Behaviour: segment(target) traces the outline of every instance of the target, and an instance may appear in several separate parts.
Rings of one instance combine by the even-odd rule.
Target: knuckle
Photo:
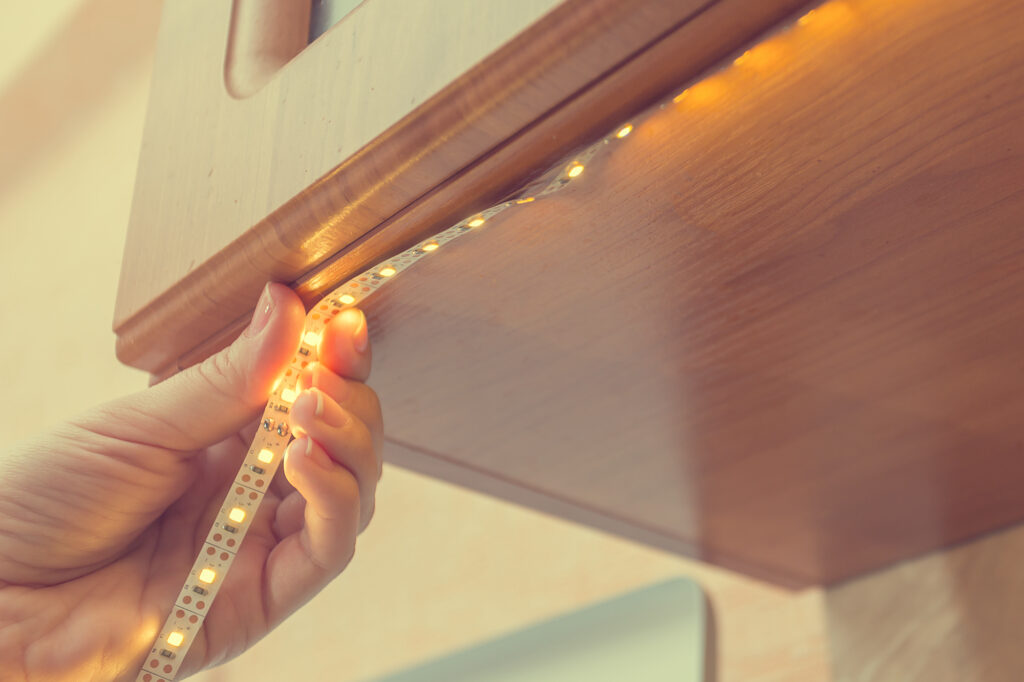
[[[229,358],[229,350],[212,355],[193,367],[193,377],[207,388],[229,399],[237,399],[236,391],[232,391],[232,387],[240,387],[245,390],[246,378]]]

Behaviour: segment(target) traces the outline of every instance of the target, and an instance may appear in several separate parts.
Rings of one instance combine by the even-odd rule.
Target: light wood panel
[[[1024,408],[1024,313],[1017,304],[1024,292],[1022,217],[1024,39],[1018,30],[1024,10],[1014,2],[889,3],[866,0],[823,7],[811,20],[755,49],[743,62],[691,89],[686,99],[638,127],[629,139],[561,194],[500,218],[380,292],[368,305],[376,346],[375,386],[382,393],[390,437],[462,471],[454,480],[481,486],[494,477],[544,497],[616,517],[616,522],[674,539],[676,550],[699,545],[700,558],[791,584],[833,582],[1022,518],[1019,416]]]
[[[693,76],[709,62],[779,19],[804,0],[734,0],[724,3],[690,0],[637,2],[536,0],[480,4],[461,0],[423,6],[384,0],[365,3],[290,62],[250,98],[232,99],[222,81],[224,46],[232,17],[227,4],[192,0],[169,4],[164,15],[152,98],[115,319],[120,359],[156,373],[245,315],[265,279],[293,281],[464,170],[668,34],[723,3],[731,9],[731,20],[709,36],[690,31],[694,41],[706,47],[658,70],[674,70],[677,82]],[[576,130],[537,146],[517,149],[517,166],[493,176],[488,196],[463,196],[452,209],[466,210],[493,197],[497,184],[509,188],[582,140],[596,121],[611,112],[599,106],[577,123]],[[605,92],[611,110],[642,104]],[[395,44],[402,44],[403,59],[393,59]]]

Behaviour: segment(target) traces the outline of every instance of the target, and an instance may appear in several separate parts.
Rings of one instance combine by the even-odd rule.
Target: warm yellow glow
[[[535,201],[535,197],[528,197],[521,199],[517,200],[516,204],[522,204],[529,203]]]
[[[261,449],[256,458],[261,462],[265,463],[269,463],[273,460],[274,454],[271,450],[267,449]]]
[[[583,172],[584,168],[583,164],[576,163],[569,169],[568,173],[569,177],[574,178],[579,176]]]
[[[355,298],[349,294],[343,294],[339,299],[341,303],[345,305],[349,305],[355,302]]]
[[[379,273],[382,277],[390,277],[397,273],[396,272],[395,268],[390,266],[386,266],[380,270]]]
[[[276,392],[280,384],[283,379],[283,376],[277,378],[272,387],[271,392]]]
[[[287,388],[281,391],[281,401],[288,403],[292,403],[296,399],[297,395],[296,391],[289,388]]]
[[[309,331],[304,334],[303,340],[307,345],[316,346],[319,344],[321,338],[319,334],[315,332]]]
[[[477,217],[470,221],[469,221],[468,225],[471,227],[477,227],[485,223],[485,219],[481,217]]]
[[[741,65],[749,60],[750,52],[751,51],[747,51],[735,59],[733,63],[738,66]]]
[[[627,136],[633,131],[633,126],[630,124],[626,124],[626,125],[619,129],[615,136],[621,139]]]
[[[184,641],[184,637],[183,633],[179,631],[171,632],[167,637],[167,643],[169,646],[176,647],[180,646]]]
[[[674,97],[673,100],[674,103],[678,103],[685,99],[688,94],[689,90],[687,89],[681,92]]]
[[[206,584],[212,584],[216,578],[216,572],[209,568],[203,568],[198,575],[198,580]]]
[[[768,40],[753,47],[744,54],[743,59],[743,63],[749,67],[759,69],[776,68],[785,55],[785,53],[782,47],[783,43],[780,39]]]
[[[810,11],[798,20],[799,26],[812,26],[828,29],[848,24],[854,17],[853,12],[848,4],[839,0],[832,0],[814,10]]]
[[[440,246],[436,243],[430,243],[423,246],[422,250],[426,252],[431,252],[437,250]]]
[[[246,516],[246,512],[242,509],[238,507],[235,507],[230,510],[228,514],[228,518],[235,523],[239,523],[243,522]]]
[[[715,101],[725,94],[727,89],[722,76],[714,76],[695,84],[688,89],[688,101],[697,104],[707,104]]]

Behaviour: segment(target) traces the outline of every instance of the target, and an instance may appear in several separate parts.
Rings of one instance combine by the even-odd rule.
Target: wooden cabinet
[[[228,342],[244,324],[266,279],[290,281],[310,302],[337,283],[515,192],[625,121],[638,121],[628,139],[598,151],[582,177],[555,195],[505,212],[381,290],[366,306],[375,346],[373,384],[382,396],[391,461],[490,493],[785,584],[831,583],[1024,518],[1020,424],[1024,404],[1024,234],[1024,132],[1024,7],[1014,2],[839,0],[814,8],[795,1],[450,2],[444,11],[385,0],[366,2],[244,97],[229,94],[223,73],[234,19],[230,4],[180,0],[166,6],[115,323],[121,360],[161,375],[197,361]]]

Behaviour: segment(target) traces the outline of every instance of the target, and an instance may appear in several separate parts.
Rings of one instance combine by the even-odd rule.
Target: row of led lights
[[[840,3],[830,2],[816,10],[811,10],[799,18],[796,23],[800,26],[805,26],[812,22],[817,14],[824,13],[836,8]],[[578,162],[574,162],[566,169],[566,173],[569,178],[577,178],[584,170],[584,165]],[[634,127],[631,123],[626,123],[615,132],[614,137],[621,139],[626,137],[633,131]],[[376,274],[384,278],[390,277],[397,273],[396,269],[389,265],[384,265]],[[737,66],[742,64],[750,58],[751,50],[746,50],[732,62]],[[689,87],[680,92],[671,99],[675,103],[679,103],[685,99],[689,93]],[[470,227],[478,227],[486,221],[482,216],[478,216],[466,223]],[[419,248],[426,252],[436,251],[440,246],[435,242],[431,242]],[[355,302],[355,298],[347,293],[339,298],[342,303],[348,305]],[[535,197],[527,197],[516,200],[515,204],[523,204],[535,201]]]
[[[574,161],[566,170],[566,175],[570,178],[577,178],[584,170],[584,164]],[[382,278],[389,278],[396,274],[397,270],[392,265],[384,265],[375,274]],[[633,129],[632,124],[627,124],[618,129],[615,136],[620,139],[628,136]],[[476,216],[466,223],[467,227],[475,228],[484,224],[487,220],[482,216]],[[427,253],[437,251],[441,247],[435,240],[418,248]],[[355,298],[347,293],[338,298],[342,304],[349,305],[355,302]],[[532,196],[515,200],[515,204],[524,204],[534,202],[537,198]]]
[[[197,575],[198,581],[208,586],[213,584],[217,578],[217,572],[213,569],[209,567],[204,567]],[[181,646],[185,640],[185,634],[181,631],[173,631],[167,635],[166,641],[169,646],[177,648]],[[240,507],[233,507],[228,513],[228,519],[234,523],[241,524],[245,519],[247,515],[245,510]],[[258,459],[263,462],[269,462],[273,459],[273,454],[270,450],[263,449],[258,456]]]

